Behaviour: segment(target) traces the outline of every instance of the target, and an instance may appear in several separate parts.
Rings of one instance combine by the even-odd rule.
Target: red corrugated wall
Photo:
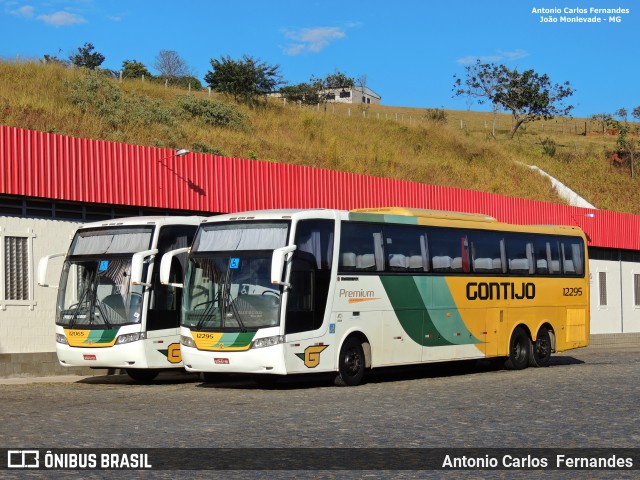
[[[586,209],[467,190],[339,172],[322,169],[193,153],[178,158],[173,150],[78,138],[4,126],[0,126],[0,194],[28,196],[85,202],[144,206],[215,212],[232,212],[256,209],[285,208],[328,208],[349,209],[366,207],[399,206],[473,212],[491,215],[502,221],[517,223],[556,224],[578,225],[586,232],[593,246],[640,250],[640,216],[607,211]],[[596,213],[594,218],[585,217],[586,213]]]

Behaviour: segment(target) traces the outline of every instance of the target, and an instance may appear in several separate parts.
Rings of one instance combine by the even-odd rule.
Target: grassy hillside
[[[79,70],[35,63],[5,63],[0,63],[0,124],[83,137],[176,148],[284,163],[291,163],[477,190],[547,201],[561,202],[546,179],[515,162],[537,165],[561,180],[599,208],[640,214],[640,193],[637,179],[631,179],[627,171],[610,168],[604,152],[615,148],[615,138],[596,134],[583,135],[585,120],[538,122],[531,125],[512,141],[506,134],[510,121],[508,115],[501,115],[496,140],[491,135],[492,114],[472,112],[448,111],[445,123],[425,119],[426,109],[372,106],[363,112],[360,105],[329,105],[326,110],[285,104],[273,98],[265,108],[251,110],[222,96],[165,87],[148,81],[128,80],[121,83]],[[542,141],[547,142],[547,155],[543,151]],[[555,148],[554,156],[549,155],[550,146]]]

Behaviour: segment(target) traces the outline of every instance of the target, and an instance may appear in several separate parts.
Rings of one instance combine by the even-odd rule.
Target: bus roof
[[[439,210],[421,209],[416,209],[400,207],[384,207],[382,208],[356,209],[350,211],[356,213],[366,213],[388,215],[410,216],[428,218],[440,218],[448,220],[462,220],[483,221],[496,222],[497,220],[491,216],[482,214],[461,212]]]
[[[428,225],[444,227],[449,226],[461,228],[468,228],[522,232],[532,232],[580,236],[584,236],[583,230],[575,226],[515,224],[501,222],[489,215],[437,210],[416,209],[400,207],[382,207],[374,208],[355,209],[350,211],[327,209],[280,209],[245,211],[219,215],[206,218],[203,223],[226,221],[242,221],[286,219],[332,218],[344,220],[423,225]]]
[[[197,216],[139,216],[137,217],[126,217],[93,222],[84,224],[77,228],[78,230],[90,228],[128,226],[140,226],[151,225],[155,226],[172,225],[199,225],[205,217]]]

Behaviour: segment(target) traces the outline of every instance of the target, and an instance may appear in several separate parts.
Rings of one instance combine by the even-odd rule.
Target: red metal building
[[[22,196],[90,203],[128,205],[203,212],[232,212],[257,209],[288,208],[330,208],[347,209],[367,207],[399,206],[460,211],[488,214],[504,222],[519,223],[578,225],[588,234],[591,246],[635,250],[640,250],[640,216],[523,199],[462,189],[360,175],[315,168],[194,153],[179,158],[173,150],[86,139],[0,126],[0,195]]]

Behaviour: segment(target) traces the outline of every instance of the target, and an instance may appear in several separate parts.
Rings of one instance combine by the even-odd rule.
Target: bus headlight
[[[62,344],[67,345],[68,343],[68,342],[65,335],[63,334],[56,333],[56,342]]]
[[[196,346],[195,342],[192,337],[181,335],[180,338],[180,344],[185,346],[187,347],[196,348]]]
[[[273,336],[261,338],[254,340],[251,344],[251,348],[260,348],[272,346],[280,344],[285,342],[284,335],[276,335],[278,336]]]
[[[116,341],[116,345],[119,345],[134,342],[139,340],[143,340],[147,338],[146,332],[138,332],[134,333],[126,334],[118,336]]]

